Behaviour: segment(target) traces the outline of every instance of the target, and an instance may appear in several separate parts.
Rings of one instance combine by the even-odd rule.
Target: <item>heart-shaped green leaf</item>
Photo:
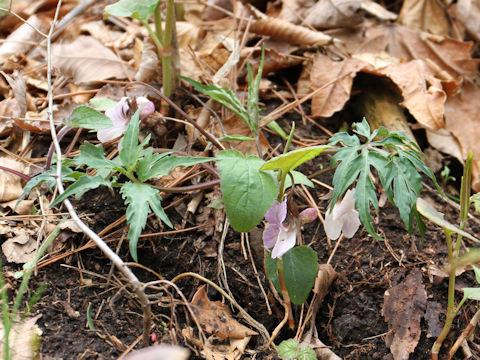
[[[283,255],[283,271],[285,283],[292,303],[299,305],[303,304],[312,290],[318,271],[318,256],[316,252],[310,248],[305,246],[300,246],[292,249]]]

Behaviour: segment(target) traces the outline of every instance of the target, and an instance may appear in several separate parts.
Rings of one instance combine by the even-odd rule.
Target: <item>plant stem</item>
[[[291,303],[285,283],[283,272],[283,261],[279,258],[277,265],[279,280],[282,292],[282,296],[285,303],[288,314],[288,322],[290,329],[294,330],[295,326],[295,322],[293,318],[293,314],[291,306]]]

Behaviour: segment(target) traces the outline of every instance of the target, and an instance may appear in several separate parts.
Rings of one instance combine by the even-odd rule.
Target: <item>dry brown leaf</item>
[[[480,192],[480,143],[478,139],[480,132],[480,123],[477,116],[480,112],[480,103],[474,99],[480,99],[480,89],[475,85],[467,82],[462,88],[461,92],[447,101],[445,105],[445,120],[446,128],[455,136],[459,143],[463,159],[466,159],[470,150],[473,152],[472,181],[472,189],[476,192]]]
[[[320,304],[323,299],[327,294],[329,288],[333,281],[337,276],[336,272],[330,264],[319,264],[319,270],[316,277],[313,292],[317,294],[319,298],[318,300]]]
[[[12,55],[27,54],[30,49],[37,45],[44,38],[29,25],[33,25],[45,33],[49,27],[49,19],[43,16],[37,15],[33,15],[27,19],[28,24],[24,23],[14,31],[4,40],[0,46],[0,63],[3,63],[6,59]]]
[[[0,207],[7,208],[9,208],[14,212],[19,215],[30,215],[32,212],[32,207],[34,203],[35,200],[22,200],[17,204],[17,200],[13,200],[4,203],[0,203]]]
[[[442,35],[447,35],[449,32],[449,22],[446,16],[445,11],[439,1],[435,0],[404,0],[397,22],[412,29],[429,32],[433,34]]]
[[[432,147],[444,153],[454,157],[459,160],[460,163],[463,163],[464,159],[459,143],[457,139],[449,130],[443,128],[438,130],[434,130],[426,129],[426,134],[428,142]],[[440,171],[443,166],[442,164]]]
[[[371,15],[376,17],[378,19],[384,21],[393,21],[397,20],[398,16],[398,15],[384,8],[383,6],[372,0],[363,0],[361,4],[361,9],[364,10]]]
[[[476,41],[480,41],[480,0],[458,0],[456,6],[456,16],[458,20],[462,22],[468,32]]]
[[[344,27],[353,27],[361,23],[364,18],[364,14],[361,10],[362,0],[320,0],[311,7],[304,11],[305,15],[304,23],[318,29],[328,29]]]
[[[18,176],[9,172],[0,169],[0,202],[5,202],[18,199],[21,194],[23,190],[21,181],[22,179]],[[21,163],[13,159],[5,157],[0,157],[0,165],[7,168],[20,172],[24,172],[24,165]]]
[[[425,315],[425,319],[428,325],[428,329],[427,338],[433,337],[436,338],[440,335],[443,327],[442,321],[440,320],[440,316],[444,310],[444,306],[437,302],[431,301],[427,301],[427,307]]]
[[[18,71],[14,71],[12,75],[7,74],[1,70],[0,72],[4,77],[7,81],[9,85],[18,104],[20,111],[20,117],[24,117],[27,110],[26,85],[25,81],[22,76]]]
[[[213,302],[209,300],[205,290],[205,285],[202,285],[197,291],[193,297],[190,306],[202,327],[207,333],[214,334],[220,338],[224,339],[229,338],[235,338],[240,339],[248,336],[257,335],[258,333],[237,322],[232,316],[228,306],[218,301]]]
[[[312,105],[311,109],[313,117],[329,117],[339,110],[341,110],[350,97],[353,80],[357,72],[369,65],[360,60],[350,58],[342,61],[334,61],[324,54],[319,53],[315,56],[311,74],[311,81],[314,89],[321,87],[330,82],[335,81],[333,84],[327,86],[318,92],[312,99]]]
[[[64,74],[72,77],[77,84],[84,84],[96,80],[104,80],[112,78],[119,79],[123,79],[127,78],[126,71],[131,71],[127,64],[122,63],[115,53],[106,47],[101,42],[90,36],[80,36],[70,43],[60,43],[52,45],[52,63]]]
[[[424,315],[426,307],[427,295],[422,280],[422,275],[419,269],[414,269],[406,278],[403,282],[386,291],[384,295],[384,303],[382,313],[385,319],[388,323],[389,331],[385,341],[393,356],[394,360],[403,360],[409,358],[409,354],[414,351],[420,338],[421,332],[420,322]]]
[[[265,17],[265,18],[254,20],[250,25],[249,31],[256,34],[261,35],[269,36],[273,39],[277,40],[284,41],[290,44],[303,45],[326,45],[332,43],[333,40],[330,36],[318,31],[311,30],[306,27],[294,24],[278,18]]]
[[[42,330],[36,325],[36,321],[42,316],[41,314],[34,317],[21,321],[15,321],[9,335],[9,342],[11,350],[11,360],[28,360],[35,359],[39,353],[40,349]],[[0,354],[1,358],[4,358],[3,349],[4,351],[4,341],[3,343],[4,334],[3,325],[0,321],[0,347]]]
[[[417,121],[427,128],[437,130],[444,127],[443,115],[444,111],[444,105],[447,95],[442,89],[441,81],[437,79],[429,74],[428,66],[422,60],[414,60],[405,63],[393,64],[387,67],[373,72],[373,73],[385,75],[393,81],[399,88],[403,97],[402,105],[407,109]]]
[[[3,254],[4,254],[8,262],[12,262],[22,264],[32,261],[35,257],[35,253],[37,248],[37,244],[36,240],[32,237],[30,233],[25,231],[22,231],[17,235],[13,237],[6,240],[1,246]]]
[[[13,128],[13,123],[12,118],[16,118],[20,117],[21,112],[20,108],[16,99],[8,98],[0,101],[0,115],[4,117],[9,117],[7,118],[0,118],[0,137],[6,136],[10,134]]]

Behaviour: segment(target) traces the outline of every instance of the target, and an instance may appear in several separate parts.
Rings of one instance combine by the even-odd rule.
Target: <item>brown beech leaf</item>
[[[258,333],[237,322],[232,316],[228,306],[218,301],[212,302],[208,297],[205,290],[205,285],[202,285],[194,295],[190,305],[202,328],[208,333],[214,334],[220,338],[224,339],[229,338],[235,338],[240,339],[248,336],[257,335]]]
[[[124,79],[127,77],[125,71],[130,71],[127,65],[122,63],[115,53],[106,47],[101,42],[90,36],[80,36],[70,43],[60,43],[52,45],[52,61],[55,67],[58,67],[62,73],[72,77],[76,83],[80,84],[88,83],[95,80],[104,80],[112,78],[119,79]]]
[[[333,40],[330,36],[318,31],[314,31],[300,25],[296,25],[290,22],[278,18],[267,17],[252,21],[250,25],[249,31],[256,34],[261,35],[270,36],[272,39],[284,41],[290,44],[301,45],[326,45],[332,43]]]
[[[448,35],[450,26],[443,7],[438,0],[404,0],[397,22],[409,28],[428,32],[439,35]]]
[[[399,88],[403,97],[402,105],[409,111],[416,120],[427,128],[435,130],[444,127],[443,115],[444,111],[444,104],[446,100],[446,94],[442,89],[441,81],[429,74],[428,67],[426,63],[421,60],[414,60],[405,63],[393,64],[382,69],[376,70],[372,73],[384,75],[391,79]]]
[[[327,86],[320,90],[316,94],[312,99],[312,104],[311,109],[313,117],[329,117],[339,110],[341,110],[350,97],[352,84],[357,72],[369,65],[359,59],[348,58],[342,61],[333,61],[327,56],[319,53],[315,56],[311,74],[312,88],[317,89],[330,82],[335,81],[333,84]]]
[[[458,0],[456,4],[456,16],[460,22],[464,25],[469,34],[477,41],[480,41],[480,0]]]
[[[427,295],[422,280],[422,274],[418,269],[414,269],[406,278],[403,282],[386,291],[384,295],[384,303],[382,313],[385,319],[388,323],[389,332],[385,340],[386,344],[390,349],[393,356],[394,360],[403,360],[409,358],[409,354],[414,351],[420,338],[421,333],[420,322],[424,315],[426,309]]]
[[[3,63],[10,55],[26,54],[32,47],[37,45],[44,37],[29,25],[32,25],[45,33],[48,29],[50,20],[43,16],[32,15],[28,18],[26,22],[20,26],[7,37],[2,43],[0,47],[0,63]]]
[[[480,89],[475,85],[467,82],[462,88],[461,92],[447,101],[445,105],[445,119],[446,129],[452,133],[458,141],[463,158],[466,159],[469,151],[473,150],[472,183],[472,189],[476,192],[480,192],[480,143],[478,139],[480,132],[480,123],[478,120],[478,115],[480,112],[480,106],[479,102],[473,99],[480,99]]]

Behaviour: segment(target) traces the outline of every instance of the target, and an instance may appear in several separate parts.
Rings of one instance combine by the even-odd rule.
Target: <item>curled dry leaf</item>
[[[1,70],[0,72],[4,77],[7,81],[11,88],[14,96],[18,104],[20,111],[20,117],[24,117],[27,110],[27,98],[26,85],[25,81],[20,73],[16,69],[12,75],[7,74]]]
[[[478,120],[478,115],[480,112],[480,106],[479,102],[472,99],[480,99],[480,88],[474,84],[470,83],[466,83],[462,88],[461,92],[447,101],[445,105],[445,119],[446,129],[450,131],[455,137],[459,144],[463,159],[466,159],[469,151],[473,150],[472,179],[472,189],[476,192],[480,192],[480,144],[478,140],[478,134],[480,134],[480,124]]]
[[[240,339],[248,336],[257,335],[258,333],[237,322],[231,315],[229,307],[219,301],[212,302],[208,297],[205,290],[205,284],[197,290],[190,305],[202,328],[208,333],[214,334],[220,338],[224,339],[229,338],[233,338]]]
[[[463,24],[468,32],[476,41],[480,41],[480,0],[458,0],[456,6],[456,16]]]
[[[123,79],[127,78],[126,71],[132,71],[126,64],[122,64],[122,60],[112,51],[106,47],[101,42],[90,36],[80,36],[70,43],[60,43],[52,45],[52,62],[55,67],[59,68],[62,73],[72,77],[77,84],[86,84],[95,80],[104,80],[112,78],[119,79]]]
[[[24,54],[28,53],[28,51],[39,43],[43,38],[31,25],[36,27],[45,33],[49,27],[49,19],[43,16],[37,15],[33,15],[28,18],[26,23],[23,24],[14,31],[4,40],[0,46],[0,63],[3,63],[10,55]]]
[[[336,272],[330,264],[319,264],[319,271],[318,271],[313,290],[314,293],[318,294],[319,298],[319,303],[321,303],[323,298],[327,295],[329,287],[337,276]]]
[[[37,244],[36,240],[32,237],[30,233],[25,231],[21,231],[18,235],[8,239],[2,244],[2,251],[6,258],[8,262],[12,262],[22,264],[26,263],[33,260],[35,256],[35,252],[37,248]]]
[[[16,118],[21,117],[21,110],[16,99],[8,98],[0,101],[0,115],[8,118],[0,118],[0,138],[6,136],[10,134],[13,128],[13,122],[12,118]]]
[[[420,322],[424,315],[426,309],[427,297],[420,270],[414,269],[406,278],[403,282],[386,291],[384,295],[384,305],[382,311],[384,318],[388,322],[389,332],[386,338],[386,344],[390,349],[393,356],[394,360],[401,360],[409,358],[409,354],[414,351],[420,338],[421,333]]]
[[[5,202],[18,199],[23,191],[21,180],[23,180],[18,176],[9,172],[0,169],[0,202]],[[14,170],[18,172],[23,172],[24,168],[23,164],[17,161],[10,158],[4,157],[0,157],[0,162],[1,166]]]
[[[411,29],[423,31],[439,35],[448,35],[450,29],[449,22],[446,16],[445,10],[440,2],[436,0],[404,0],[397,22]]]
[[[318,31],[314,31],[302,26],[293,24],[287,21],[276,18],[266,17],[261,19],[255,20],[250,24],[250,32],[260,35],[270,36],[272,39],[284,41],[290,44],[301,45],[318,45],[320,46],[329,44],[333,42],[333,40],[330,36]]]

